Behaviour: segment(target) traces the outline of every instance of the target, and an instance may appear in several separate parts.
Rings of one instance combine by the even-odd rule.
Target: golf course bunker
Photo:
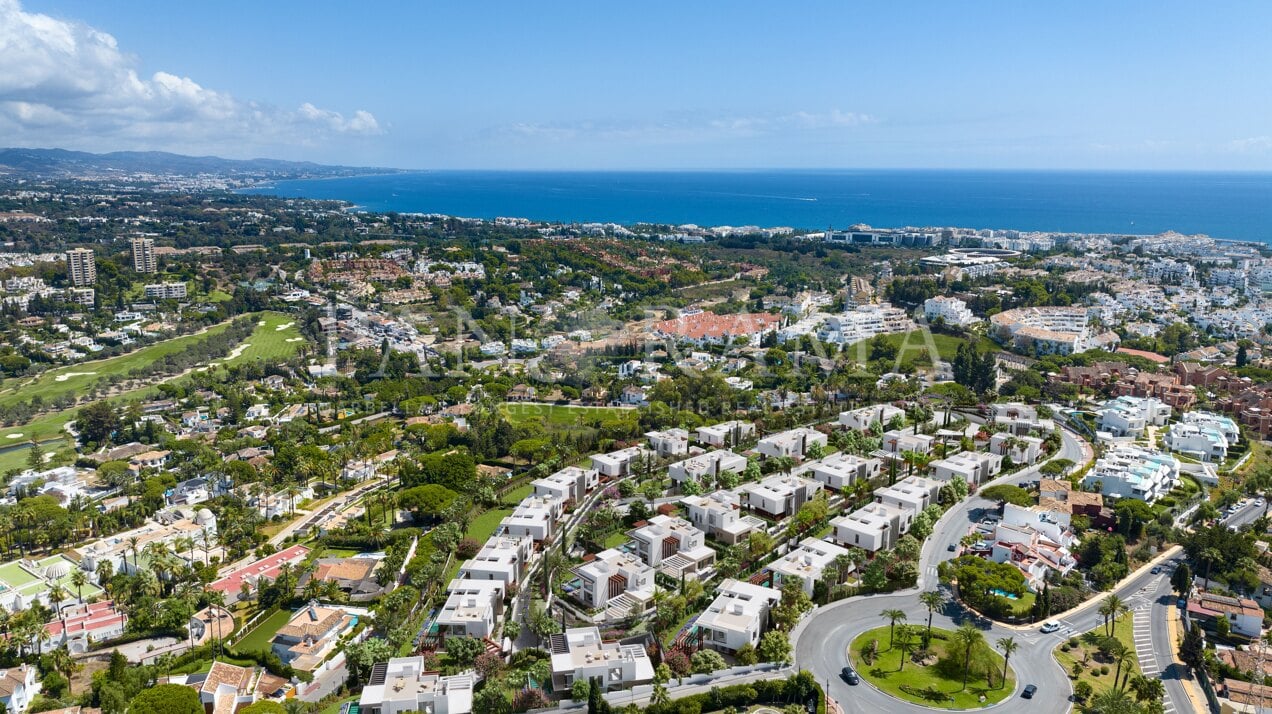
[[[72,378],[82,376],[95,376],[97,372],[69,372],[64,374],[58,375],[53,379],[57,382],[64,382]]]

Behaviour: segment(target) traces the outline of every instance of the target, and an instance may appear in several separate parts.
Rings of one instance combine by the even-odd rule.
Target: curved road
[[[902,702],[873,688],[863,680],[859,686],[849,686],[839,678],[850,642],[862,631],[888,624],[880,615],[881,610],[895,608],[907,612],[909,624],[926,624],[927,611],[917,597],[926,588],[937,587],[937,564],[949,556],[948,545],[959,541],[995,502],[973,496],[947,511],[925,543],[919,561],[918,588],[903,592],[850,598],[813,611],[792,633],[796,665],[813,673],[847,712],[931,712],[930,708]],[[991,646],[1001,637],[1013,637],[1020,646],[1009,662],[1015,671],[1017,692],[992,709],[996,712],[1062,713],[1070,709],[1071,686],[1067,676],[1052,657],[1051,650],[1070,634],[1092,628],[1101,621],[1093,606],[1062,622],[1062,631],[1044,636],[1036,627],[1016,628],[1000,625],[981,618],[975,620]],[[1082,465],[1091,457],[1088,445],[1067,430],[1061,428],[1062,446],[1057,455]],[[934,627],[954,628],[968,616],[945,589],[948,603],[933,619]],[[1026,483],[1039,477],[1036,465],[982,485]],[[1118,595],[1126,599],[1160,576],[1145,574],[1119,588]],[[1038,686],[1038,693],[1032,701],[1020,698],[1018,692],[1026,683]]]

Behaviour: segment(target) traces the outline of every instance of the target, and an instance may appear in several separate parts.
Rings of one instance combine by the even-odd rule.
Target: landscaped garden
[[[1010,696],[1015,688],[1015,678],[1007,660],[994,647],[1015,650],[1015,642],[1005,646],[1005,640],[993,643],[986,641],[981,630],[967,626],[955,631],[932,628],[930,641],[926,636],[927,630],[924,626],[898,624],[865,631],[850,644],[851,664],[861,677],[882,691],[901,700],[935,708],[966,709],[989,706]]]
[[[1116,601],[1111,611],[1117,614],[1108,618],[1105,624],[1076,637],[1071,637],[1054,651],[1055,657],[1074,683],[1074,691],[1080,700],[1085,700],[1121,685],[1122,689],[1140,674],[1133,635],[1133,617],[1119,606],[1121,601]],[[1107,597],[1101,605],[1103,615],[1111,602]]]

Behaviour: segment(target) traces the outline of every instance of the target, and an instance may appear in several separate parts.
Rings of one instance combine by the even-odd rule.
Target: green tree
[[[161,684],[141,691],[131,701],[128,708],[128,714],[203,714],[204,710],[197,692],[189,687],[173,684]]]
[[[1193,575],[1191,570],[1187,563],[1180,563],[1171,576],[1171,585],[1180,598],[1186,598],[1190,594],[1193,580]]]
[[[749,643],[744,643],[736,652],[734,658],[741,665],[752,665],[758,663],[758,656],[754,647]]]
[[[943,608],[945,604],[945,598],[940,592],[936,590],[922,592],[919,597],[920,602],[928,609],[928,619],[924,639],[925,643],[930,641],[931,637],[932,620],[935,612]]]
[[[889,648],[893,647],[895,636],[896,623],[906,621],[907,617],[906,613],[902,610],[898,609],[885,609],[880,614],[881,617],[889,620],[890,633]]]
[[[762,635],[757,653],[760,660],[766,662],[789,663],[791,655],[791,646],[787,633],[776,630],[772,630]]]
[[[276,702],[266,700],[262,700],[251,704],[239,710],[237,714],[288,714],[286,709],[283,705]]]
[[[472,637],[463,636],[448,638],[445,643],[445,650],[449,657],[459,666],[466,667],[472,664],[480,654],[484,652],[485,648],[481,641]]]
[[[693,672],[699,674],[708,674],[715,671],[726,668],[727,664],[721,655],[714,650],[704,649],[693,654],[690,658]]]
[[[109,441],[112,434],[120,428],[120,420],[114,407],[106,401],[98,401],[81,408],[77,413],[75,423],[76,429],[80,436],[82,441],[101,444]]]
[[[968,679],[971,671],[971,659],[973,651],[984,643],[984,637],[980,630],[970,624],[964,624],[956,630],[953,637],[955,645],[963,650],[964,656],[962,689],[966,691]]]
[[[1007,679],[1009,668],[1009,661],[1012,654],[1019,649],[1019,644],[1015,642],[1014,637],[1005,637],[997,640],[997,644],[1004,657],[1004,661],[1002,679],[1002,685],[1005,686]]]

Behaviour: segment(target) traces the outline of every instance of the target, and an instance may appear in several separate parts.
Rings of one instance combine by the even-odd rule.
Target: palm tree
[[[1105,633],[1107,637],[1112,637],[1113,633],[1112,624],[1115,624],[1116,619],[1125,607],[1123,602],[1116,594],[1109,594],[1101,603],[1098,612],[1102,616],[1104,625]]]
[[[1123,643],[1119,640],[1111,639],[1104,646],[1108,651],[1109,655],[1116,661],[1116,667],[1114,681],[1114,685],[1120,689],[1119,682],[1123,665],[1126,660],[1131,654],[1131,650]]]
[[[63,627],[66,621],[63,619],[60,604],[66,600],[67,594],[65,590],[59,583],[55,583],[49,590],[47,595],[48,599],[54,606],[58,617],[62,621]]]
[[[921,593],[919,597],[920,602],[927,608],[929,613],[926,632],[924,638],[925,644],[930,642],[931,636],[932,620],[935,611],[944,608],[945,600],[939,591],[932,590]]]
[[[1163,682],[1159,679],[1146,677],[1141,674],[1138,674],[1130,679],[1130,689],[1134,692],[1136,700],[1140,702],[1161,701],[1165,695]]]
[[[1214,563],[1223,557],[1221,552],[1215,548],[1204,548],[1200,554],[1201,558],[1205,563],[1205,589],[1209,591],[1209,579],[1212,567]]]
[[[77,598],[82,604],[83,601],[83,588],[88,582],[87,576],[83,570],[79,568],[75,568],[70,575],[70,584],[76,588]]]
[[[896,622],[904,622],[908,616],[904,611],[897,609],[886,609],[881,612],[880,616],[890,620],[890,641],[889,648],[892,648],[895,635]]]
[[[63,645],[54,650],[49,653],[49,665],[56,671],[64,675],[67,681],[67,694],[73,694],[73,686],[72,677],[74,672],[81,667],[71,656],[64,643]]]
[[[97,584],[101,587],[110,595],[111,587],[111,581],[114,575],[114,569],[112,561],[103,559],[97,565],[95,572],[97,580]]]
[[[905,661],[915,642],[913,627],[908,625],[903,624],[897,629],[896,636],[896,642],[897,646],[900,650],[899,663],[899,671],[903,670]]]
[[[1088,707],[1090,711],[1100,712],[1100,714],[1131,714],[1138,711],[1138,707],[1122,689],[1109,689],[1092,698]]]
[[[962,689],[966,691],[968,678],[970,674],[970,659],[973,650],[984,642],[984,636],[982,632],[970,624],[963,624],[954,634],[954,642],[963,648],[965,656]]]
[[[135,535],[131,535],[126,540],[127,543],[133,554],[133,565],[134,571],[138,570],[139,568],[137,560],[138,556],[138,551],[137,547],[140,541],[139,537]]]
[[[1002,652],[1004,656],[1004,663],[1002,681],[1004,687],[1007,680],[1008,666],[1010,656],[1019,649],[1019,644],[1014,641],[1014,637],[1005,637],[997,640],[996,644]]]
[[[183,536],[175,539],[173,543],[175,550],[179,553],[185,551],[189,557],[188,562],[192,564],[195,562],[194,552],[195,542],[192,537]]]

